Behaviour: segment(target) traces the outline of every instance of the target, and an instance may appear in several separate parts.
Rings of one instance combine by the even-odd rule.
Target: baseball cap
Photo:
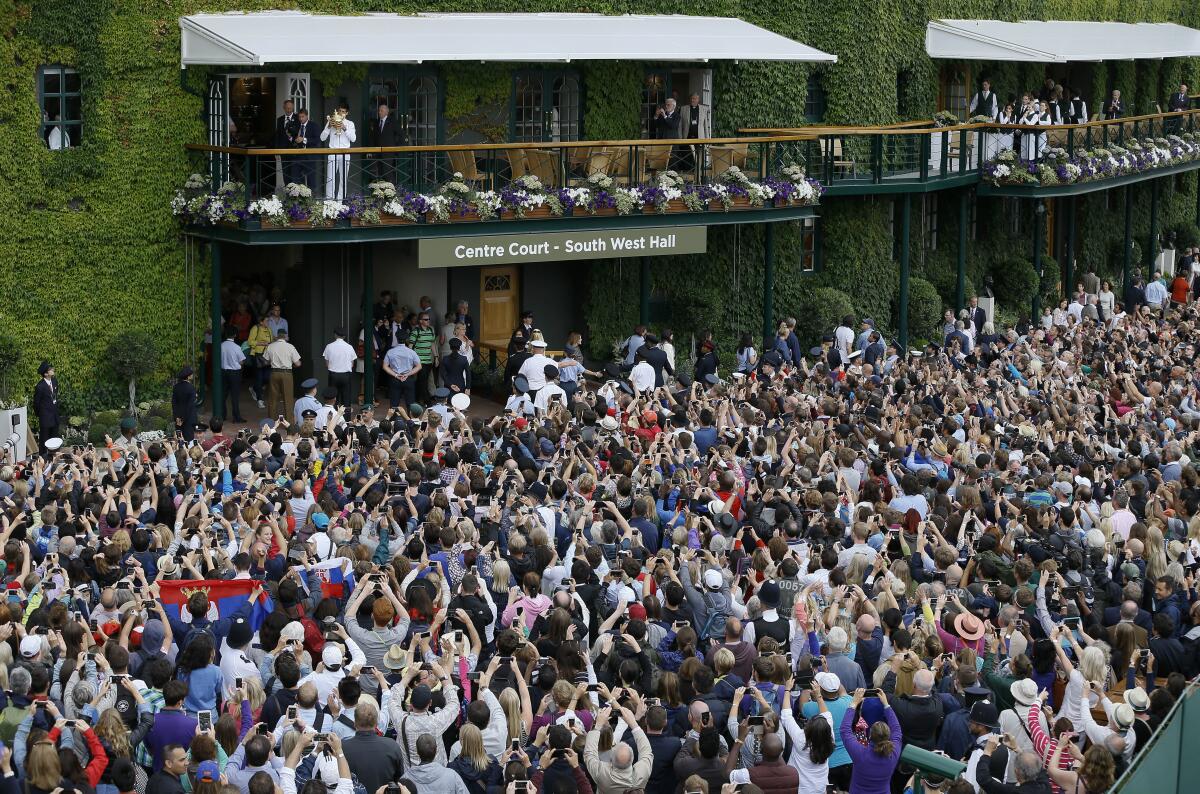
[[[429,706],[432,699],[432,691],[428,685],[422,684],[414,688],[411,695],[410,702],[412,707],[418,709],[423,709]]]
[[[327,669],[339,669],[343,661],[343,654],[339,646],[332,643],[327,643],[322,651],[322,661]]]
[[[717,589],[721,587],[723,580],[722,574],[718,571],[714,569],[710,569],[705,572],[703,577],[705,586],[712,589]]]
[[[813,678],[822,691],[833,693],[838,692],[841,686],[840,678],[834,672],[819,672]]]
[[[34,658],[41,652],[43,643],[41,639],[35,635],[28,635],[21,640],[19,648],[21,656],[27,658]]]

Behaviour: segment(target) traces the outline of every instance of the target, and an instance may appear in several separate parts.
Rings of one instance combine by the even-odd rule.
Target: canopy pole
[[[1132,231],[1132,193],[1131,186],[1126,185],[1124,189],[1124,234],[1122,282],[1122,300],[1124,301],[1131,285]]]
[[[1064,293],[1069,299],[1074,288],[1074,270],[1076,226],[1076,196],[1071,196],[1067,202],[1067,234],[1065,256],[1066,261],[1064,271],[1065,282]]]
[[[1159,214],[1160,179],[1151,179],[1151,188],[1150,221],[1148,238],[1145,256],[1146,268],[1144,276],[1148,278],[1153,274],[1158,252]]]
[[[374,342],[373,294],[373,246],[369,243],[362,245],[362,280],[363,284],[362,313],[363,337],[363,409],[371,409],[374,404],[375,389]]]
[[[223,402],[221,360],[221,345],[223,340],[221,286],[222,274],[222,242],[214,240],[211,247],[211,313],[210,317],[211,329],[210,358],[211,380],[211,399],[212,415],[216,416],[222,412]]]
[[[1041,280],[1043,276],[1044,265],[1043,260],[1045,214],[1046,210],[1042,198],[1037,198],[1035,203],[1033,267],[1037,275],[1037,281],[1035,293],[1033,297],[1030,322],[1032,327],[1036,327],[1040,316],[1040,298],[1042,287]]]
[[[965,290],[966,284],[966,264],[968,233],[968,194],[969,188],[965,188],[960,192],[959,203],[959,229],[957,259],[956,306],[956,314],[964,309],[966,300]]]
[[[902,197],[901,207],[902,211],[900,260],[900,277],[898,311],[898,340],[900,348],[906,353],[908,349],[908,316],[910,265],[911,200],[911,194],[906,192]]]
[[[765,226],[764,251],[763,320],[763,351],[772,348],[775,329],[774,324],[773,309],[775,278],[775,260],[774,224],[768,222]]]

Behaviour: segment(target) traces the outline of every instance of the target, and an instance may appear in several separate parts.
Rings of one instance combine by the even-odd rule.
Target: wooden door
[[[480,268],[480,316],[479,339],[481,343],[505,350],[518,319],[519,277],[518,267],[513,266]]]

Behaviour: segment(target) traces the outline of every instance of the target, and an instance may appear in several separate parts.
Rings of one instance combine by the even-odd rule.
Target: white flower
[[[182,214],[187,209],[188,203],[186,197],[178,190],[171,201],[172,214],[177,215]]]
[[[285,193],[290,197],[295,198],[311,198],[312,194],[311,190],[307,185],[295,183],[288,183],[284,189]]]
[[[814,191],[812,185],[806,181],[802,180],[796,183],[797,187],[795,193],[796,197],[805,202],[810,201],[814,196]]]
[[[413,217],[411,212],[406,209],[400,202],[393,200],[386,203],[382,208],[383,213],[397,217],[408,218]]]
[[[253,215],[257,215],[270,218],[277,217],[281,217],[284,213],[284,209],[282,201],[276,195],[256,200],[248,207],[248,212]]]
[[[998,164],[995,168],[995,176],[1000,178],[1009,176],[1011,174],[1011,170],[1009,166],[1004,164]]]
[[[191,173],[183,185],[187,189],[201,189],[207,186],[208,182],[207,178],[198,173]]]
[[[346,205],[338,201],[330,199],[327,199],[321,202],[320,211],[321,217],[328,220],[336,219],[348,209]]]

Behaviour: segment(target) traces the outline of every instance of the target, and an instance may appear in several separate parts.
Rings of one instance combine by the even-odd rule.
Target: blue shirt
[[[828,760],[828,767],[833,768],[851,764],[852,760],[841,741],[840,731],[834,730],[833,734],[835,750]],[[848,694],[835,700],[824,702],[830,713],[835,725],[840,726],[843,718],[852,701]],[[802,713],[808,719],[814,719],[819,712],[817,704],[810,701],[803,706]]]
[[[715,427],[701,427],[694,432],[693,437],[697,448],[702,456],[707,454],[709,448],[716,444],[718,438],[718,434]]]
[[[223,677],[220,667],[211,664],[206,667],[192,671],[190,675],[186,680],[188,685],[188,692],[184,702],[184,710],[191,714],[206,710],[215,711],[221,693]]]
[[[651,552],[657,553],[660,549],[660,542],[658,528],[650,521],[643,517],[635,517],[628,522],[631,527],[640,531],[642,538],[642,545]]]
[[[420,361],[416,353],[406,345],[401,344],[391,348],[385,356],[384,363],[396,373],[405,373],[419,365]]]

